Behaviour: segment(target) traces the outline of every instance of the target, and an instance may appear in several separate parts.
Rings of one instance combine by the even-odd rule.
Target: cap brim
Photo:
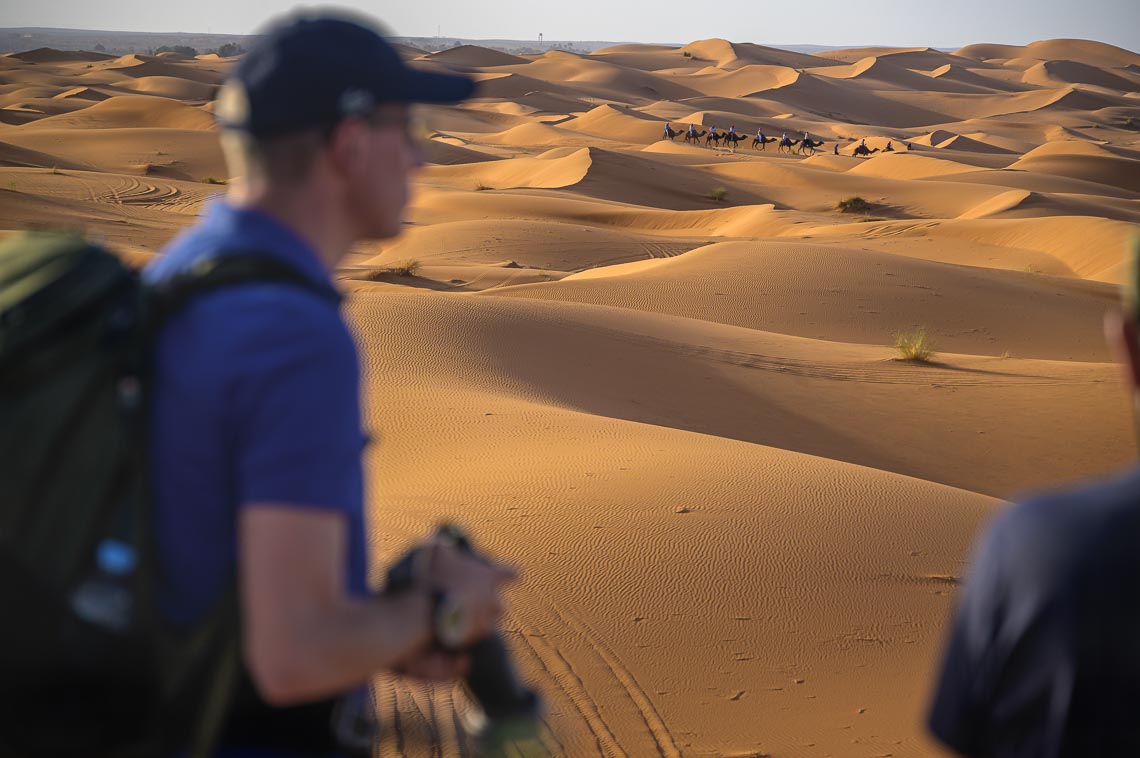
[[[402,89],[403,101],[410,103],[429,103],[442,104],[457,103],[470,97],[475,89],[475,81],[465,76],[438,73],[409,69]]]

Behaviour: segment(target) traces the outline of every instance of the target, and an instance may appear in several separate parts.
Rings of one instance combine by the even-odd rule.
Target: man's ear
[[[1105,313],[1104,326],[1106,339],[1116,359],[1122,366],[1125,380],[1133,390],[1140,390],[1140,343],[1138,343],[1138,332],[1136,323],[1119,310],[1113,310]]]
[[[362,124],[356,119],[348,118],[338,124],[329,139],[328,149],[331,165],[338,174],[345,175],[358,165],[362,157],[361,152],[364,146],[362,140]]]

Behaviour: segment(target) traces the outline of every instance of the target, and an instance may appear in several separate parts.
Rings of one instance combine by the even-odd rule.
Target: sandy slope
[[[377,565],[441,517],[459,518],[491,550],[519,562],[527,578],[514,592],[505,630],[524,670],[549,700],[547,744],[562,755],[940,756],[920,725],[931,671],[970,542],[987,519],[1017,492],[1111,470],[1133,455],[1125,400],[1099,330],[1124,276],[1124,252],[1140,221],[1140,55],[1097,42],[1052,39],[1021,47],[981,44],[957,50],[861,48],[812,56],[715,38],[677,47],[626,45],[593,52],[516,56],[469,45],[433,54],[405,47],[400,54],[425,71],[457,67],[479,80],[478,98],[459,107],[423,109],[432,135],[402,238],[355,247],[340,269],[366,373],[367,424],[379,441],[367,453]],[[142,262],[200,213],[226,179],[210,102],[232,59],[36,51],[0,57],[0,230],[59,225],[83,229]],[[469,707],[452,689],[385,679],[380,698],[386,755],[462,755],[464,740],[452,715]],[[666,120],[676,129],[734,126],[749,137],[735,149],[660,139]],[[896,360],[893,335],[923,326],[938,352],[929,365]],[[815,155],[750,147],[756,129],[825,141]],[[867,206],[846,214],[836,204],[854,196]],[[872,156],[853,154],[864,138]]]

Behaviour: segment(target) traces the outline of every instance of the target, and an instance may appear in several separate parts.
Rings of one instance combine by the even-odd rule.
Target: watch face
[[[467,628],[467,616],[463,608],[445,596],[440,601],[436,611],[435,628],[436,636],[439,642],[444,648],[453,650],[459,648],[466,638]]]

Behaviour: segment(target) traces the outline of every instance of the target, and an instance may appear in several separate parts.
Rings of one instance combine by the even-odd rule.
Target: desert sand
[[[921,723],[948,616],[977,532],[1018,493],[1118,469],[1134,455],[1128,404],[1101,335],[1101,317],[1118,296],[1127,242],[1140,220],[1140,55],[1096,42],[1054,39],[1024,46],[974,45],[958,50],[871,48],[808,55],[712,38],[678,48],[628,45],[582,55],[559,51],[522,57],[470,46],[433,54],[401,50],[417,68],[463,70],[480,81],[479,97],[459,107],[424,110],[430,137],[402,238],[357,247],[339,270],[364,364],[371,519],[377,569],[442,517],[465,523],[485,549],[518,563],[526,578],[512,592],[504,630],[524,673],[547,697],[548,747],[569,756],[936,756]],[[224,189],[225,173],[210,102],[231,61],[38,50],[0,57],[0,231],[60,225],[88,232],[143,264]],[[461,755],[463,697],[450,689],[385,679],[379,692],[385,755]],[[750,148],[756,128],[824,141],[814,154]],[[938,354],[928,363],[899,361],[893,337],[924,326]],[[689,123],[749,135],[735,150],[682,141]],[[863,210],[841,213],[836,204],[856,196]],[[661,140],[665,121],[682,134]],[[864,138],[871,156],[853,155]]]

